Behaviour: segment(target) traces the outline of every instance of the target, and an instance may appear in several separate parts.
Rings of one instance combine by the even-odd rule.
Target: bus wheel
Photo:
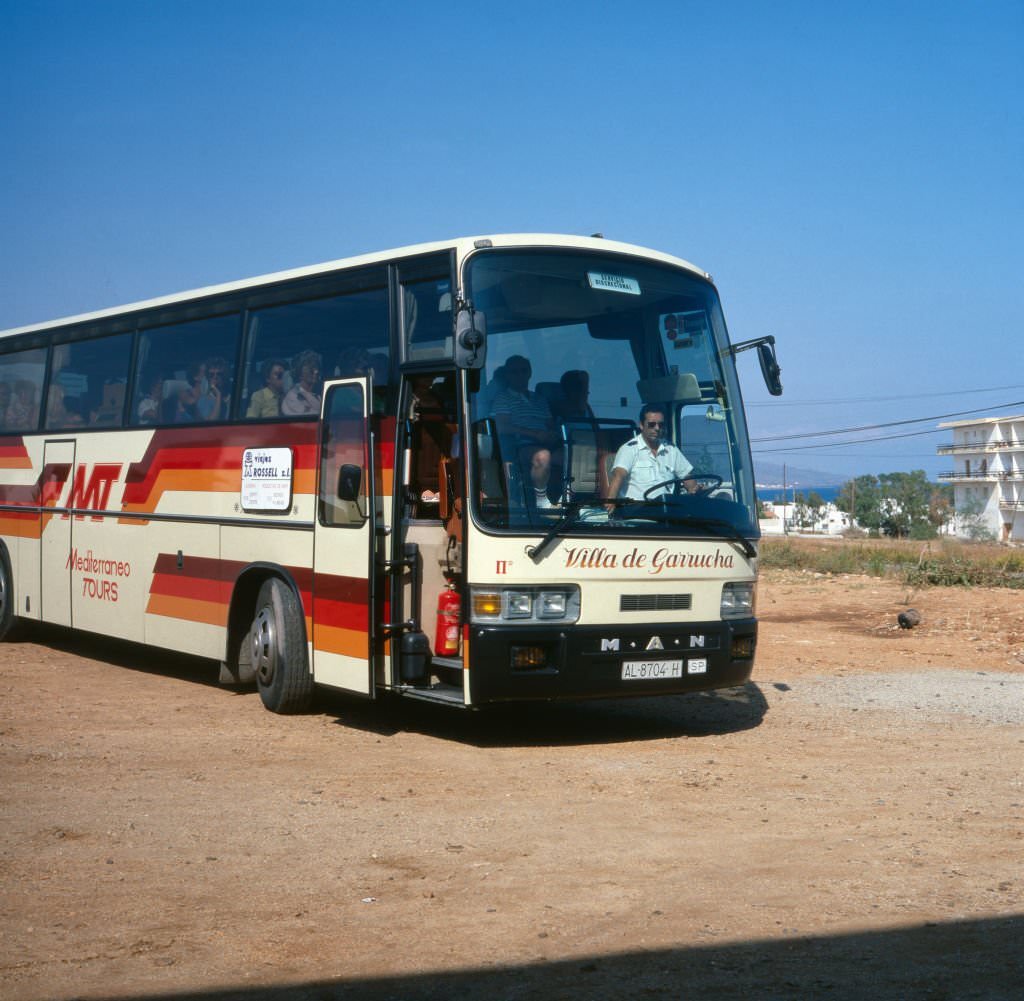
[[[18,621],[14,613],[14,597],[13,580],[9,562],[6,553],[0,549],[0,640],[11,638]]]
[[[279,579],[273,578],[264,582],[260,589],[249,637],[253,668],[261,698],[266,708],[280,714],[298,713],[308,708],[313,695],[313,680],[308,668],[301,607],[293,591]]]

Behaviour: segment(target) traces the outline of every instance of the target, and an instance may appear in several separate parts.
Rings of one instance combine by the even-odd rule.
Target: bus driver
[[[621,496],[635,500],[644,500],[646,491],[651,491],[647,499],[657,497],[673,489],[671,481],[680,481],[689,493],[697,492],[698,486],[695,480],[685,478],[694,468],[676,446],[661,439],[666,423],[663,408],[654,404],[645,404],[640,411],[640,433],[623,444],[614,457],[606,500],[613,501]],[[605,505],[609,513],[616,508],[613,502]],[[660,489],[650,490],[657,484],[667,484]]]

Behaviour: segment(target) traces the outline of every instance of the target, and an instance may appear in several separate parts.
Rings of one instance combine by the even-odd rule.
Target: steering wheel
[[[715,489],[722,485],[724,478],[713,473],[694,472],[681,476],[676,476],[651,486],[645,490],[643,497],[645,501],[650,499],[650,494],[669,486],[675,488],[672,492],[678,496],[682,495],[678,488],[688,481],[698,481],[698,490],[694,493],[706,493]],[[682,493],[689,493],[685,489]]]

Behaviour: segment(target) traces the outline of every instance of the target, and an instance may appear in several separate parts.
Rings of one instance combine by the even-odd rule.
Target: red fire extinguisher
[[[438,599],[436,631],[434,649],[434,656],[453,656],[458,654],[461,619],[461,600],[453,585],[449,584],[446,590],[441,592]]]

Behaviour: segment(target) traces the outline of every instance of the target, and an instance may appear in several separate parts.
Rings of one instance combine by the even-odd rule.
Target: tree
[[[865,474],[843,484],[835,503],[837,508],[851,516],[852,520],[861,527],[877,532],[880,527],[882,515],[880,510],[881,498],[878,478],[870,474]]]
[[[929,503],[929,521],[937,533],[950,523],[955,516],[954,503],[954,490],[951,484],[941,484],[933,487]]]
[[[956,511],[959,521],[960,533],[970,540],[976,542],[988,542],[996,540],[996,535],[991,529],[984,518],[984,504],[977,498],[967,497]]]
[[[872,532],[898,537],[931,538],[936,535],[936,526],[932,518],[938,515],[930,506],[935,486],[928,481],[924,470],[916,470],[909,473],[903,472],[884,473],[876,477],[869,474],[860,476],[844,484],[836,501],[836,507],[851,515],[856,523]]]
[[[936,530],[929,519],[929,503],[931,498],[932,486],[923,470],[915,470],[909,473],[900,472],[886,473],[879,476],[880,492],[884,500],[880,527],[884,534],[896,537],[933,538]]]
[[[793,520],[798,527],[814,529],[820,520],[822,510],[825,506],[825,501],[817,492],[812,490],[806,496],[801,492],[794,494]]]

